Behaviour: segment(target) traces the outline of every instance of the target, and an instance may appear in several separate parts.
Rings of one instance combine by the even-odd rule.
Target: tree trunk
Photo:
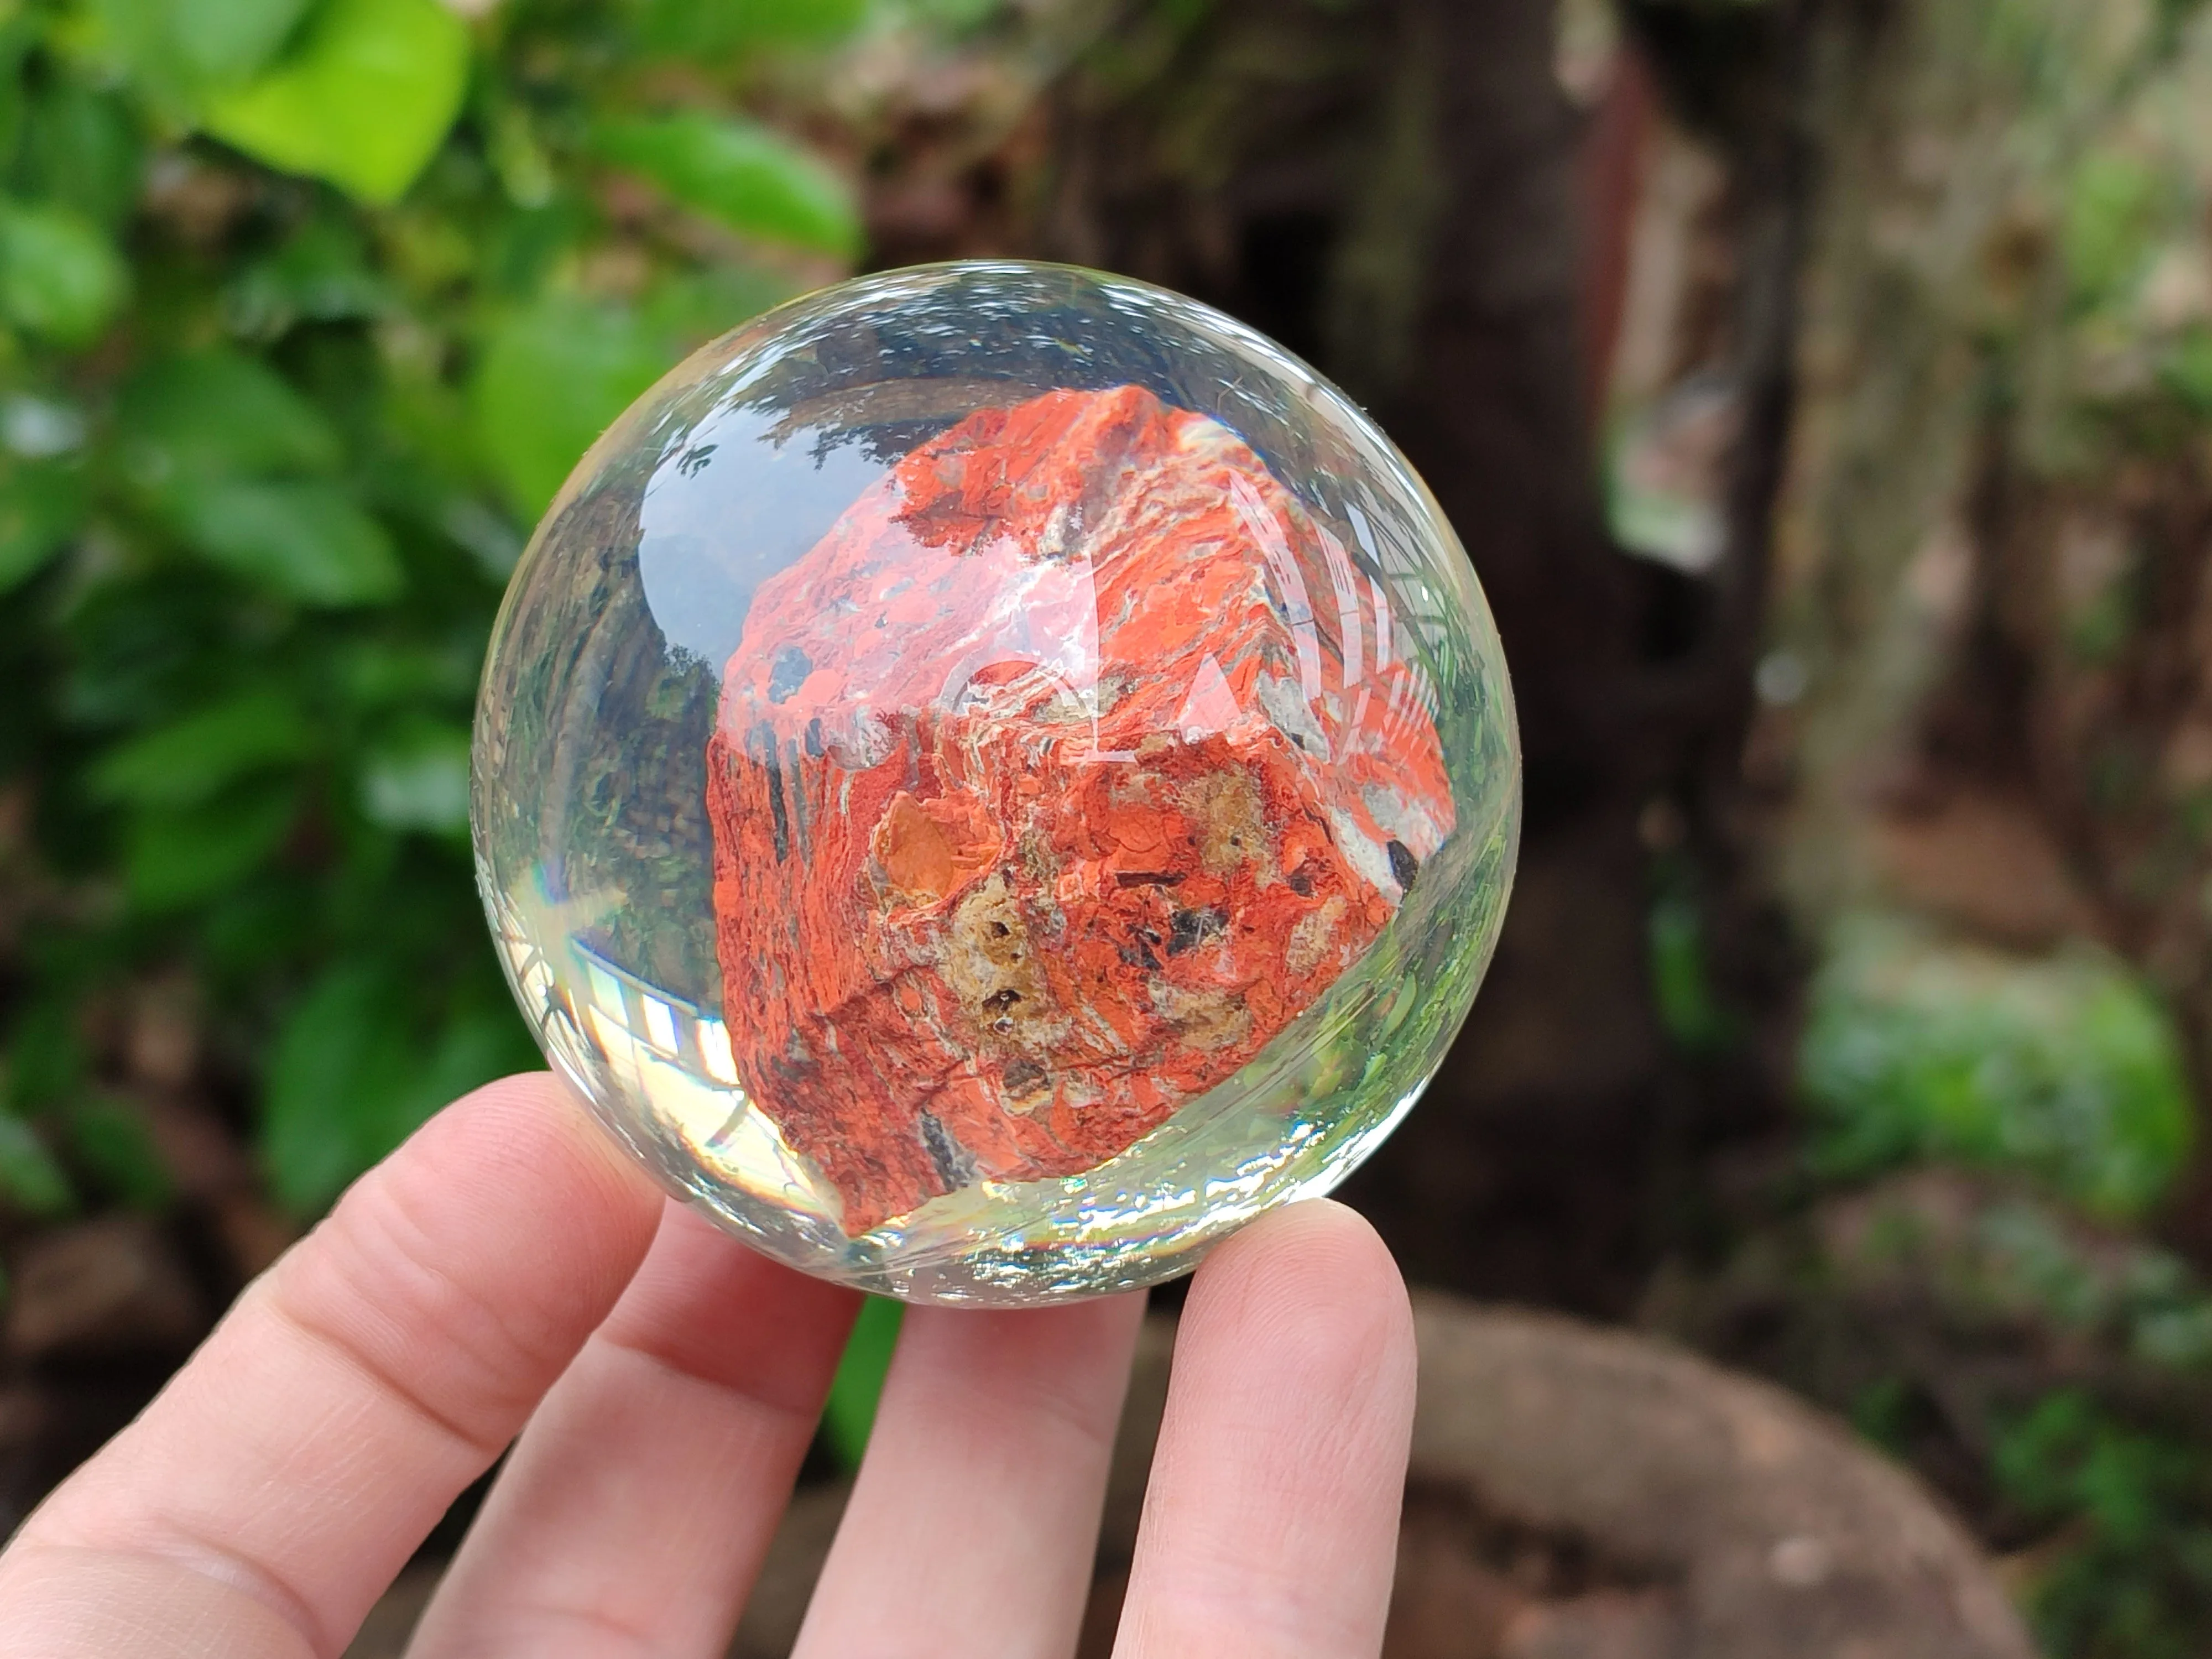
[[[1808,939],[1869,910],[1903,916],[1933,935],[2034,961],[2093,946],[2115,951],[2152,984],[2177,1017],[2197,1077],[2212,1022],[2212,944],[2205,900],[2212,860],[2212,471],[2203,423],[2212,409],[2212,264],[2207,258],[2212,35],[2150,1],[1905,0],[1826,5],[1818,22],[1807,113],[1824,166],[1804,281],[1796,434],[1778,504],[1770,690],[1749,752],[1774,798],[1772,877]],[[2203,1174],[2172,1184],[2166,1220],[2202,1253],[2212,1241]]]

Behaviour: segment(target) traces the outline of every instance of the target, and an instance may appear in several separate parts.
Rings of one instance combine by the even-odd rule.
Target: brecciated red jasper
[[[755,1103],[842,1195],[844,1229],[856,1235],[970,1182],[1068,1176],[1101,1164],[1249,1060],[1367,948],[1454,824],[1451,793],[1418,672],[1398,657],[1384,593],[1226,426],[1126,386],[981,410],[908,455],[801,559],[760,586],[726,672],[708,763],[718,946],[737,1066]]]

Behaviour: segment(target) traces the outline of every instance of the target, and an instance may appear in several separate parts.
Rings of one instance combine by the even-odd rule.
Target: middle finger
[[[1133,1294],[1033,1311],[994,1312],[921,1307],[908,1310],[860,1476],[793,1652],[793,1659],[1042,1659],[1073,1653],[1089,1587],[1109,1464],[1145,1297]]]
[[[653,1248],[617,1307],[532,1417],[416,1632],[410,1659],[523,1652],[544,1659],[635,1653],[699,1659],[721,1655],[808,1447],[858,1297],[770,1262],[672,1200]]]

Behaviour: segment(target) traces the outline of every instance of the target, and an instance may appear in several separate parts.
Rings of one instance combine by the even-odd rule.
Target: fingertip
[[[665,1194],[633,1158],[599,1125],[573,1088],[550,1071],[508,1075],[470,1091],[430,1118],[386,1163],[359,1183],[424,1184],[438,1188],[442,1207],[507,1208],[522,1194],[538,1212],[572,1217],[615,1248],[606,1255],[623,1283],[659,1225]]]
[[[1225,1322],[1242,1329],[1236,1343],[1293,1339],[1303,1334],[1320,1358],[1357,1358],[1370,1376],[1401,1381],[1409,1398],[1414,1361],[1413,1313],[1405,1282],[1387,1245],[1364,1216],[1333,1199],[1304,1200],[1266,1213],[1218,1248],[1200,1267],[1193,1285],[1185,1321],[1200,1326]]]
[[[511,1074],[479,1086],[432,1117],[411,1139],[444,1151],[448,1140],[465,1144],[468,1161],[497,1175],[513,1174],[520,1165],[536,1179],[541,1158],[550,1150],[599,1196],[657,1224],[664,1194],[628,1152],[597,1121],[570,1084],[550,1071]]]
[[[1213,1250],[1200,1270],[1200,1279],[1237,1267],[1248,1256],[1272,1257],[1278,1267],[1315,1266],[1332,1273],[1341,1271],[1396,1285],[1401,1279],[1393,1256],[1376,1231],[1362,1213],[1330,1197],[1301,1200],[1266,1212]]]

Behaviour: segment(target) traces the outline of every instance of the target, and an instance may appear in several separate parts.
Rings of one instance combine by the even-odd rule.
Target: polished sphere
[[[514,989],[550,1060],[659,1177],[758,1248],[805,1271],[906,1299],[1008,1305],[1120,1290],[1164,1279],[1263,1208],[1331,1188],[1387,1135],[1438,1066],[1491,957],[1514,868],[1520,786],[1511,696],[1495,631],[1466,554],[1404,458],[1341,393],[1264,337],[1174,293],[1071,268],[982,261],[892,271],[791,302],[700,350],[644,396],[582,459],[522,556],[494,635],[476,720],[473,827],[480,886]]]

